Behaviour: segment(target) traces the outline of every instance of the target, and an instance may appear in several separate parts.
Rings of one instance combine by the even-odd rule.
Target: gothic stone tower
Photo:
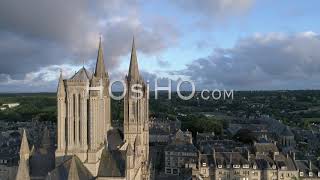
[[[126,84],[127,90],[126,95],[124,99],[124,142],[130,146],[133,145],[135,156],[135,162],[134,166],[136,170],[141,169],[141,173],[142,179],[148,179],[149,175],[148,167],[149,153],[149,131],[148,120],[149,114],[148,95],[148,91],[147,87],[139,73],[135,44],[133,38],[129,71],[126,77]],[[140,94],[131,89],[140,90]]]
[[[57,114],[58,118],[57,131],[57,139],[56,162],[58,166],[67,156],[77,155],[83,163],[93,175],[97,174],[101,153],[104,147],[105,135],[110,128],[111,124],[110,107],[110,99],[108,91],[109,81],[108,75],[105,69],[101,39],[100,39],[95,71],[91,76],[83,66],[74,76],[64,81],[61,74],[60,76],[57,94]]]

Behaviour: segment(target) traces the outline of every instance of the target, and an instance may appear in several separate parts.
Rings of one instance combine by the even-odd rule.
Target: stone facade
[[[180,130],[178,130],[173,138],[171,143],[165,147],[165,174],[170,174],[177,175],[182,174],[183,169],[195,168],[196,165],[198,160],[198,152],[197,148],[193,145],[192,140],[192,134],[189,130],[184,132]]]
[[[202,179],[207,180],[211,179],[222,180],[281,180],[304,179],[320,179],[319,169],[311,162],[300,160],[295,160],[295,153],[287,154],[280,153],[274,143],[256,143],[254,146],[254,152],[252,155],[248,150],[247,153],[239,152],[217,152],[213,148],[213,154],[199,154],[199,163],[197,168],[193,169],[193,175],[194,179]]]

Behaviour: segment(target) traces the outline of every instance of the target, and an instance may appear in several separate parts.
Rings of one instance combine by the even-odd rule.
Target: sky
[[[106,69],[112,79],[123,79],[128,70],[133,35],[134,36],[138,55],[139,68],[144,79],[152,81],[156,78],[164,80],[192,80],[198,90],[205,89],[265,90],[310,89],[320,89],[320,32],[319,13],[320,1],[314,0],[307,1],[295,0],[177,0],[59,0],[52,1],[45,0],[1,0],[0,5],[0,92],[52,92],[56,91],[59,74],[61,69],[65,78],[69,78],[84,65],[89,71],[93,71],[97,55],[99,37],[102,36],[102,40]]]

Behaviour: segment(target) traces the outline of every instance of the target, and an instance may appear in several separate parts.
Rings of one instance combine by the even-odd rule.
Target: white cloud
[[[136,34],[136,41],[138,50],[145,54],[157,53],[164,50],[169,47],[178,36],[178,32],[173,24],[163,22],[156,19],[150,23],[142,21],[140,10],[141,5],[139,1],[134,1],[114,0],[108,1],[100,0],[96,1],[82,0],[71,0],[66,1],[62,0],[48,1],[37,0],[23,1],[9,1],[5,0],[0,2],[0,55],[1,59],[0,64],[0,72],[9,75],[14,79],[21,80],[29,73],[37,71],[43,67],[66,64],[82,64],[83,59],[89,64],[96,60],[98,39],[101,32],[104,36],[105,61],[109,70],[116,70],[121,60],[119,57],[127,55],[131,49],[132,35]],[[154,19],[150,15],[148,19]]]
[[[215,49],[210,56],[198,59],[187,65],[187,68],[173,74],[180,74],[188,76],[201,86],[210,88],[219,87],[242,89],[295,89],[320,88],[320,52],[317,50],[320,49],[320,35],[314,32],[303,32],[294,34],[276,33],[258,34],[238,40],[236,44],[233,48],[225,49]]]
[[[194,13],[202,15],[206,17],[214,18],[218,19],[224,19],[229,17],[238,15],[246,12],[253,6],[254,0],[200,0],[202,1],[196,0],[177,0],[175,1],[171,1],[174,3],[183,10],[189,13]]]

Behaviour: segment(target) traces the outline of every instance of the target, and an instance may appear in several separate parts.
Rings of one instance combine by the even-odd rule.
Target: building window
[[[167,168],[169,169],[166,169],[166,174],[171,174],[171,169]]]
[[[245,175],[249,175],[249,171],[243,171],[244,176]]]
[[[178,174],[178,169],[173,169],[173,174]]]
[[[233,165],[233,168],[240,168],[240,165]]]
[[[301,172],[299,174],[301,177],[305,175],[303,174],[305,173]]]
[[[309,176],[313,176],[313,172],[309,172]]]

